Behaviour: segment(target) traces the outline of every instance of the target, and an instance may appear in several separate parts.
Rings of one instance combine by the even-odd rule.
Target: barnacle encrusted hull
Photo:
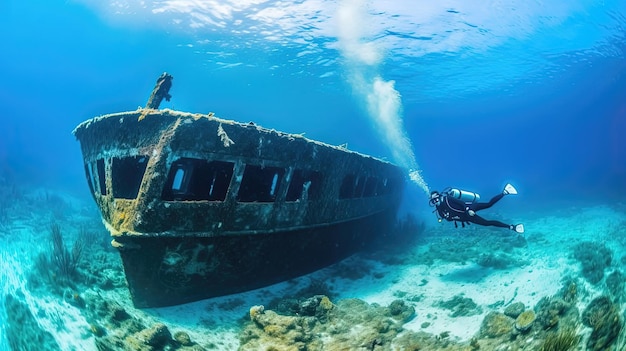
[[[207,115],[185,113],[171,110],[139,109],[94,118],[79,125],[74,132],[81,145],[89,187],[102,214],[103,221],[114,238],[112,244],[120,250],[133,301],[139,307],[166,306],[256,288],[307,273],[342,259],[389,231],[395,223],[395,214],[404,184],[404,170],[387,162],[341,148],[310,140],[301,136],[265,129],[252,123],[244,124]]]

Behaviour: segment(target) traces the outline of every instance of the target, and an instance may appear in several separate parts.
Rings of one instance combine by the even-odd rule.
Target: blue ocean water
[[[624,145],[620,133],[624,128],[624,18],[620,2],[558,4],[495,3],[470,11],[460,2],[434,8],[417,6],[405,15],[400,5],[322,2],[318,4],[296,3],[272,14],[271,3],[206,5],[175,1],[150,4],[77,1],[9,2],[2,4],[4,41],[2,58],[4,123],[2,142],[2,168],[19,175],[20,179],[75,186],[83,180],[78,147],[69,133],[79,121],[108,112],[132,109],[143,104],[159,72],[168,71],[175,77],[171,107],[187,111],[211,111],[236,120],[253,120],[262,125],[305,135],[333,144],[347,143],[351,149],[391,159],[394,147],[376,132],[376,122],[369,117],[367,94],[377,94],[370,85],[375,77],[395,83],[392,89],[401,96],[400,106],[386,106],[410,142],[425,178],[436,188],[454,184],[481,189],[500,186],[507,178],[522,184],[527,193],[550,198],[582,194],[598,200],[624,192]],[[343,27],[338,22],[338,11],[360,12]],[[361,61],[367,50],[375,57],[373,62]]]
[[[79,145],[71,133],[78,123],[101,114],[130,110],[144,105],[157,77],[165,70],[174,76],[171,101],[161,106],[189,112],[215,112],[217,116],[293,133],[304,133],[307,137],[390,160],[420,173],[425,183],[413,185],[406,203],[407,211],[430,214],[424,191],[456,186],[489,195],[499,192],[506,182],[513,182],[523,196],[499,205],[508,214],[551,211],[575,206],[623,204],[626,191],[626,4],[621,0],[593,1],[487,1],[478,5],[454,0],[436,4],[428,1],[305,0],[301,1],[219,1],[7,0],[0,2],[0,30],[3,40],[0,51],[0,106],[3,112],[0,133],[0,185],[64,192],[83,200],[95,211],[85,179]]]

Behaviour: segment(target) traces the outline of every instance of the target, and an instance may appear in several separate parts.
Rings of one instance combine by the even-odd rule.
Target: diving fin
[[[503,192],[506,195],[514,195],[518,194],[517,191],[513,185],[509,183],[510,184],[506,184],[506,185]]]

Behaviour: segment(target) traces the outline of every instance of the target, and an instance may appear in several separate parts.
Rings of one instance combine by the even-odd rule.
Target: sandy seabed
[[[332,266],[302,277],[257,290],[171,307],[139,310],[133,307],[124,280],[118,254],[108,246],[109,239],[92,205],[64,195],[40,191],[22,195],[21,201],[6,209],[0,224],[2,301],[0,308],[2,349],[15,348],[15,332],[27,338],[32,333],[33,343],[38,343],[39,332],[49,336],[46,345],[63,350],[96,350],[97,339],[118,334],[120,340],[127,339],[130,331],[114,330],[128,328],[128,324],[110,325],[91,303],[95,299],[111,302],[145,327],[164,324],[173,336],[181,331],[202,349],[236,350],[242,347],[242,331],[246,323],[250,324],[250,307],[263,305],[268,311],[283,298],[305,298],[305,291],[323,290],[333,303],[347,299],[359,299],[373,306],[388,306],[398,299],[414,310],[413,316],[401,322],[401,330],[430,334],[436,340],[445,339],[462,345],[480,337],[484,318],[492,312],[502,312],[513,303],[523,303],[526,309],[532,309],[543,298],[557,295],[568,281],[576,281],[578,294],[575,304],[580,312],[596,297],[608,294],[605,281],[590,282],[585,275],[585,265],[577,255],[583,246],[590,243],[608,250],[610,263],[600,269],[606,274],[624,269],[626,241],[626,205],[561,209],[553,213],[521,213],[521,220],[527,228],[523,237],[502,229],[473,226],[458,229],[449,223],[419,226],[399,243],[380,250],[360,253]],[[38,255],[50,251],[49,229],[52,222],[57,223],[63,230],[68,248],[85,231],[95,232],[98,236],[84,254],[84,262],[78,266],[80,282],[51,287],[37,266]],[[581,324],[575,327],[585,341],[594,329]],[[16,324],[14,307],[31,316]],[[32,324],[22,322],[33,318]],[[38,349],[48,349],[44,344]]]

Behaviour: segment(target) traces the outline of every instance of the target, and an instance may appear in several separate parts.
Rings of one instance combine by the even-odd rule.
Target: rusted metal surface
[[[349,173],[384,176],[401,186],[403,178],[400,168],[364,155],[309,140],[297,135],[287,134],[248,124],[242,124],[205,115],[189,114],[166,110],[152,111],[142,120],[138,121],[144,110],[130,112],[107,115],[81,124],[74,133],[81,142],[85,162],[92,163],[99,159],[106,159],[107,196],[95,194],[96,201],[102,210],[104,219],[111,228],[113,235],[198,235],[249,234],[291,230],[309,226],[330,224],[354,219],[382,211],[398,202],[397,192],[384,196],[339,201],[338,192],[342,177]],[[240,202],[235,199],[245,164],[283,167],[289,171],[295,169],[314,169],[323,175],[321,195],[316,201],[280,202],[283,193],[278,194],[278,200],[270,203]],[[226,160],[236,164],[227,199],[223,202],[203,201],[160,201],[171,163],[179,157]],[[136,199],[116,199],[112,196],[111,169],[110,158],[143,155],[150,158]],[[219,133],[228,135],[229,144],[224,142]],[[287,187],[279,183],[278,188],[284,192]],[[289,177],[283,177],[285,183]]]
[[[146,109],[158,109],[163,99],[169,101],[171,97],[169,93],[172,83],[173,77],[169,74],[165,72],[158,78],[156,84],[146,105]]]
[[[83,122],[73,132],[81,144],[88,181],[105,224],[114,238],[113,245],[120,249],[133,299],[138,307],[170,305],[255,288],[306,273],[337,261],[389,230],[393,226],[404,183],[403,170],[387,162],[341,148],[310,140],[301,136],[218,118],[212,114],[204,115],[167,110],[140,109],[133,111],[106,115]],[[191,192],[181,195],[174,194],[181,186],[183,177],[204,170],[219,187],[218,199]],[[256,171],[261,178],[266,170],[277,170],[270,189],[252,189],[260,182],[245,172]],[[298,178],[301,192],[294,196],[291,190]],[[129,185],[136,179],[136,189]]]

